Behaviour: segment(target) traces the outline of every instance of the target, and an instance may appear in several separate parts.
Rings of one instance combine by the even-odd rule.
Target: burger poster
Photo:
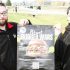
[[[35,70],[33,69],[37,70],[35,69],[41,70],[39,69],[43,70],[41,69],[48,70],[54,70],[54,29],[52,25],[28,25],[24,27],[18,26],[18,31],[17,40],[18,44],[17,55],[17,69],[20,70],[28,70],[26,69],[31,70]]]

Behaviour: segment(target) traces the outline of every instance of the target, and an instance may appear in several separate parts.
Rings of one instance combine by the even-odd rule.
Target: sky
[[[12,2],[23,2],[23,0],[9,0]],[[2,0],[2,2],[6,2],[8,0]]]
[[[34,0],[11,0],[12,4],[13,2],[17,2],[17,3],[26,1],[29,2],[36,1]],[[70,3],[70,0],[48,0],[51,1],[69,1]],[[2,2],[6,2],[8,0],[2,0]]]
[[[31,2],[35,0],[11,0],[12,4],[14,2],[19,2],[17,3],[22,2],[26,1]],[[8,0],[2,0],[2,2],[6,2]]]

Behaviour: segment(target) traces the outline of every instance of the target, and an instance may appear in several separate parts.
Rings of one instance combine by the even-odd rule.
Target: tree
[[[7,6],[11,6],[12,5],[10,0],[7,0],[6,4]]]
[[[38,6],[37,9],[41,10],[41,6]]]

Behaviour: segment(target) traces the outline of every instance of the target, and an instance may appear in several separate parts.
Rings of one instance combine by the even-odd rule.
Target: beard
[[[7,21],[8,20],[0,20],[0,26],[2,26],[6,25]]]

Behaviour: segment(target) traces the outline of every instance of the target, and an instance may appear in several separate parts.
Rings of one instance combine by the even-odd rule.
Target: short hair
[[[0,5],[1,6],[5,6],[5,4],[1,2]]]
[[[67,10],[67,16],[69,14],[70,8],[69,6]]]
[[[1,2],[0,1],[0,6],[4,6],[6,9],[7,12],[8,10],[5,4]]]

